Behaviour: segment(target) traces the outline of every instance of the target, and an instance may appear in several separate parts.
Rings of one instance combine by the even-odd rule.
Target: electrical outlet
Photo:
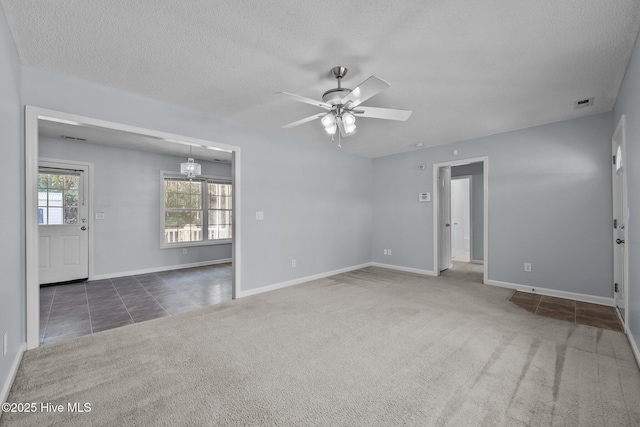
[[[3,338],[3,355],[6,355],[8,351],[8,332],[5,332]]]
[[[183,254],[187,254],[188,252],[187,248],[184,248],[182,252]]]
[[[256,220],[264,220],[264,212],[262,211],[256,211]]]
[[[387,255],[388,254],[388,250],[386,249],[384,249],[383,252],[384,255]]]
[[[388,255],[392,255],[392,253],[391,249],[388,249],[387,252]]]
[[[291,264],[292,268],[295,268],[296,266],[296,260],[294,259],[292,259]]]
[[[532,270],[532,264],[530,263],[524,263],[524,271],[527,272],[531,272]]]

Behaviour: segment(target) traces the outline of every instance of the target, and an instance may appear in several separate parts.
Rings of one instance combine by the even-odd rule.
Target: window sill
[[[161,243],[160,249],[183,248],[189,247],[210,246],[220,245],[227,244],[231,244],[233,241],[233,239],[224,239],[222,240],[213,240],[194,242],[187,242],[165,243]]]

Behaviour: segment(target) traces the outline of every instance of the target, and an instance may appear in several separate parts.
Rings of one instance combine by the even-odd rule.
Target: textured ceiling
[[[415,149],[415,144],[435,145],[612,110],[640,26],[640,0],[490,0],[479,2],[460,0],[423,0],[390,2],[385,0],[304,2],[297,0],[260,1],[242,0],[223,1],[123,0],[1,0],[23,64],[95,82],[212,113],[223,118],[309,143],[331,143],[318,122],[311,122],[292,129],[279,129],[285,124],[323,110],[272,96],[275,91],[285,91],[316,99],[335,85],[328,69],[338,64],[350,68],[343,85],[352,88],[373,74],[388,81],[392,86],[362,105],[414,110],[407,123],[360,118],[357,134],[342,141],[344,150],[371,157]],[[574,110],[574,101],[594,96],[595,106]]]

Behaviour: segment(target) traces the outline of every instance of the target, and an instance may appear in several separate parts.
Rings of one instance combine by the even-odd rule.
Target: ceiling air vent
[[[589,107],[593,106],[594,100],[594,96],[590,98],[574,101],[574,109]]]
[[[86,139],[77,137],[73,137],[64,135],[61,135],[61,138],[69,140],[78,141],[86,141]]]

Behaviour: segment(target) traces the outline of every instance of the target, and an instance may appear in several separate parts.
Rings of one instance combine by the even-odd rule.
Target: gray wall
[[[480,261],[484,259],[483,255],[484,249],[484,229],[483,225],[484,217],[484,187],[483,182],[484,176],[482,163],[473,163],[467,165],[455,166],[451,168],[451,176],[454,177],[470,175],[472,177],[471,200],[471,216],[472,237],[471,245],[472,251],[471,255],[472,259]]]
[[[5,181],[0,192],[1,207],[0,212],[0,222],[3,226],[0,242],[0,389],[4,386],[19,347],[26,339],[25,273],[24,244],[25,223],[24,218],[24,175],[23,171],[24,155],[22,140],[23,121],[21,113],[20,90],[20,62],[7,26],[3,12],[0,6],[0,165]],[[8,332],[8,353],[3,356],[1,349],[4,332]]]
[[[231,258],[231,245],[188,247],[188,254],[183,254],[182,248],[160,249],[160,206],[161,170],[177,171],[184,158],[50,138],[40,138],[39,153],[41,157],[90,162],[94,164],[94,211],[105,213],[105,219],[94,221],[94,274],[109,274],[213,260]],[[197,160],[202,166],[202,174],[212,176],[231,177],[231,165]]]
[[[638,166],[640,162],[640,44],[637,42],[625,76],[614,111],[615,117],[614,126],[617,125],[619,119],[622,114],[626,114],[626,143],[627,167],[627,187],[629,214],[629,218],[627,226],[629,237],[626,243],[629,259],[629,272],[628,295],[629,305],[628,322],[631,333],[636,343],[640,345],[640,265],[638,261],[640,257],[640,170]]]
[[[436,163],[485,156],[489,157],[488,175],[489,185],[489,279],[493,280],[612,298],[611,281],[612,274],[610,144],[612,128],[612,113],[605,113],[501,134],[374,159],[374,178],[373,261],[433,271],[432,222],[432,203],[417,203],[418,192],[433,191],[432,165]],[[523,271],[524,262],[532,263],[533,270],[530,274]],[[392,248],[392,256],[381,255],[383,248]],[[427,164],[426,170],[418,170],[418,164]],[[452,156],[453,148],[458,150],[458,156]]]
[[[331,144],[310,143],[286,138],[280,134],[269,134],[231,123],[210,115],[115,89],[24,66],[22,70],[22,100],[25,104],[152,129],[240,146],[242,151],[242,195],[240,200],[242,223],[242,289],[247,290],[360,264],[370,262],[372,175],[371,160],[343,152]],[[254,213],[259,210],[264,211],[265,219],[258,222]],[[291,258],[297,259],[297,268],[291,268]]]

